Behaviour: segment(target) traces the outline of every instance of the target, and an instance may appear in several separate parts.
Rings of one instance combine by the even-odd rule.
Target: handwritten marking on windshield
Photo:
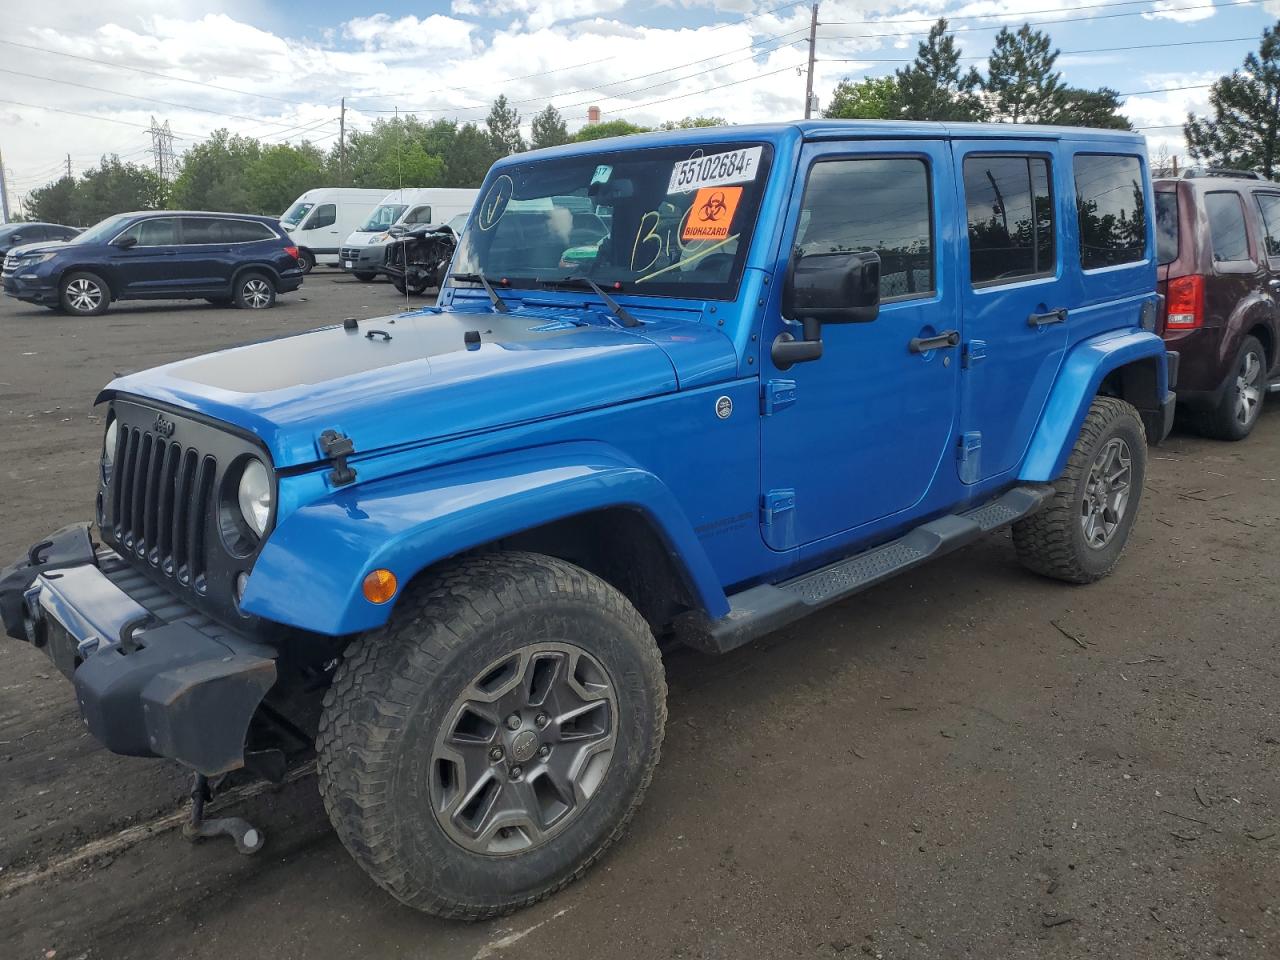
[[[491,229],[501,220],[514,193],[514,184],[511,178],[504,174],[497,178],[486,193],[485,197],[480,206],[477,216],[477,224],[480,230],[485,231]]]
[[[652,279],[672,270],[684,267],[696,261],[738,239],[741,234],[734,234],[721,241],[703,249],[678,261],[644,276],[637,278],[634,282],[638,284]]]

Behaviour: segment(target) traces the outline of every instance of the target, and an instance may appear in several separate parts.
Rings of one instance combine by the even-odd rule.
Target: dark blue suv
[[[250,309],[264,309],[273,305],[277,294],[296,290],[304,280],[294,247],[275,219],[248,215],[199,212],[156,211],[120,214],[102,221],[66,243],[24,246],[5,257],[2,274],[5,294],[81,316],[105,313],[111,301],[127,299],[198,299]]]

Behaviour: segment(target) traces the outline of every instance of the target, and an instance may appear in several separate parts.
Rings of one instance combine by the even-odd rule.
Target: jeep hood
[[[508,312],[429,309],[360,322],[354,330],[336,326],[234,348],[119,377],[100,394],[98,403],[120,394],[157,402],[228,423],[261,439],[278,467],[300,466],[323,459],[316,442],[323,430],[337,430],[352,439],[358,457],[387,448],[451,438],[647,398],[736,375],[736,353],[726,336],[690,318],[645,317],[641,327],[621,328],[606,314],[553,306],[521,307]]]

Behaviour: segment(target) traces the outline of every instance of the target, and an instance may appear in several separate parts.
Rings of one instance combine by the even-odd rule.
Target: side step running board
[[[1034,513],[1054,492],[1051,484],[1016,486],[992,501],[961,513],[943,516],[920,525],[897,539],[784,582],[754,586],[730,597],[730,613],[715,622],[686,618],[677,625],[677,634],[684,643],[706,652],[726,652],[792,622],[823,606],[835,603],[906,570],[968,544],[986,534]]]

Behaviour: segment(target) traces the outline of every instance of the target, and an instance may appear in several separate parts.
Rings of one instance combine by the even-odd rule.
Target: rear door
[[[778,335],[797,331],[780,313],[780,291],[775,291],[764,323],[761,354],[764,414],[761,421],[765,543],[779,551],[837,536],[894,515],[910,516],[911,509],[928,493],[951,444],[955,413],[958,350],[950,338],[960,319],[944,295],[954,282],[949,259],[939,255],[948,233],[939,221],[939,209],[948,209],[955,190],[945,141],[812,143],[804,147],[783,245],[797,257],[809,253],[876,251],[881,259],[881,310],[873,322],[822,326],[823,356],[782,370],[772,366],[768,346]],[[935,346],[912,352],[912,340],[937,339]]]
[[[231,228],[235,221],[213,217],[180,217],[182,243],[181,250],[182,270],[193,292],[221,293],[229,288],[234,259]]]
[[[1062,225],[1070,196],[1056,141],[955,141],[954,147],[965,227],[961,245],[959,290],[964,332],[961,383],[961,431],[956,464],[961,481],[971,484],[1011,471],[1022,457],[1062,361],[1068,337],[1072,289],[1063,265]]]
[[[1205,287],[1206,323],[1216,326],[1230,324],[1237,316],[1243,302],[1272,296],[1265,283],[1266,272],[1252,250],[1246,218],[1245,196],[1235,188],[1205,191],[1203,201],[1208,228],[1213,279]],[[1234,356],[1220,358],[1230,365]],[[1230,341],[1233,349],[1239,340]]]

